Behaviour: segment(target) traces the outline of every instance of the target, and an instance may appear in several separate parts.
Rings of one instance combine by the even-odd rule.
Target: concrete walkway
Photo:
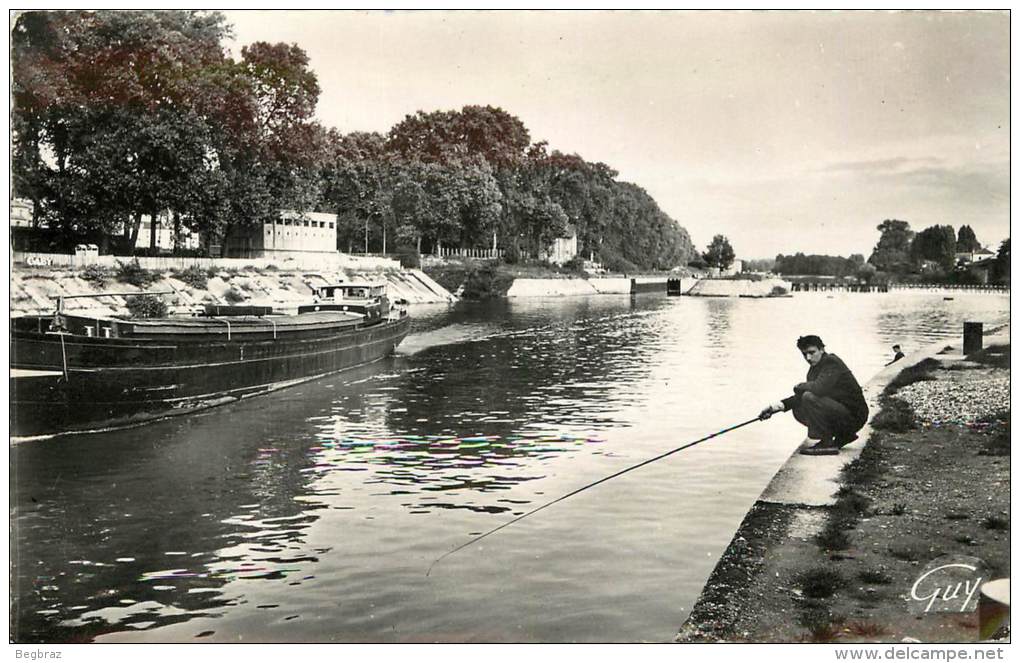
[[[840,488],[839,477],[841,469],[860,455],[871,433],[870,421],[858,434],[858,440],[842,449],[840,454],[835,456],[806,456],[799,453],[799,448],[780,469],[758,499],[762,503],[795,506],[817,507],[833,505],[836,500],[834,493]],[[890,381],[903,369],[931,357],[944,361],[964,360],[962,336],[954,340],[943,339],[906,356],[899,361],[882,369],[862,388],[872,416],[879,411],[879,397]],[[1009,342],[1009,325],[984,337],[984,347]],[[805,439],[801,448],[812,445],[814,441]],[[943,352],[948,345],[952,350],[947,353]]]

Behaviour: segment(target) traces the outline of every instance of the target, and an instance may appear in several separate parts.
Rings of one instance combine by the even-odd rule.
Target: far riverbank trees
[[[393,252],[398,246],[420,252],[446,246],[502,249],[508,261],[537,257],[554,239],[576,233],[579,253],[616,270],[665,269],[684,264],[695,254],[688,233],[639,186],[618,180],[612,167],[548,148],[544,141],[534,142],[520,118],[488,105],[410,114],[385,133],[343,132],[322,126],[314,119],[320,88],[306,53],[297,44],[246,44],[235,59],[224,46],[232,31],[220,12],[173,11],[32,11],[19,14],[12,29],[12,166],[15,195],[32,200],[34,225],[50,229],[54,245],[65,249],[85,240],[103,244],[103,250],[133,251],[143,215],[170,220],[175,238],[185,230],[202,235],[206,247],[223,246],[231,234],[276,217],[281,209],[333,212],[340,217],[336,248],[346,251]]]

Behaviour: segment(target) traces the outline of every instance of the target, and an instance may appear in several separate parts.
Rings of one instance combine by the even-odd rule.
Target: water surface
[[[890,359],[893,342],[907,351],[960,334],[963,320],[1005,321],[1009,309],[1007,296],[916,294],[802,293],[792,298],[767,300],[607,296],[416,308],[415,329],[396,355],[372,366],[184,418],[123,431],[20,444],[11,450],[13,636],[20,642],[634,642],[671,640],[746,510],[803,437],[803,429],[787,415],[747,426],[571,498],[449,557],[424,575],[434,559],[480,533],[605,475],[751,417],[802,379],[807,367],[793,345],[798,334],[816,333],[865,381]]]

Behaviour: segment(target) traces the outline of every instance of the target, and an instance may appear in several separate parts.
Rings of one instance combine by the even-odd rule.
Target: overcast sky
[[[902,218],[916,231],[933,224],[971,225],[981,242],[994,250],[1009,233],[1009,26],[1008,13],[768,12],[277,12],[227,11],[236,31],[235,47],[258,40],[296,42],[308,53],[322,89],[318,111],[320,121],[341,131],[386,131],[409,113],[460,108],[470,104],[498,106],[523,120],[533,141],[547,140],[552,148],[612,165],[624,180],[643,186],[688,232],[701,251],[716,233],[727,235],[741,259],[794,253],[871,254],[883,218]]]

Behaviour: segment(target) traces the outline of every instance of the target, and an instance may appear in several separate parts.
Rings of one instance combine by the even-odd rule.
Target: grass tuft
[[[1010,519],[998,516],[989,516],[982,521],[982,525],[985,529],[1003,531],[1009,531],[1009,520]]]
[[[916,364],[907,367],[902,370],[888,383],[883,391],[883,396],[890,396],[903,387],[916,382],[936,379],[930,373],[942,367],[942,363],[933,358],[929,357]]]
[[[916,416],[912,407],[906,401],[894,397],[884,396],[880,399],[881,409],[873,418],[871,424],[874,429],[896,433],[906,432],[916,428]]]
[[[827,568],[817,568],[802,573],[797,576],[796,581],[805,597],[819,599],[830,597],[845,585],[845,581],[842,575],[836,570]]]

